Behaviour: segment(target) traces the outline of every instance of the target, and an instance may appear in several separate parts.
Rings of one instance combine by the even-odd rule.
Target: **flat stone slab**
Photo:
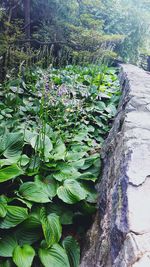
[[[120,80],[122,88],[122,95],[115,120],[111,131],[105,143],[102,151],[103,165],[103,174],[102,179],[97,188],[99,193],[98,214],[92,229],[88,232],[87,242],[80,267],[150,267],[150,74],[141,69],[132,65],[125,64],[121,66],[120,76]]]

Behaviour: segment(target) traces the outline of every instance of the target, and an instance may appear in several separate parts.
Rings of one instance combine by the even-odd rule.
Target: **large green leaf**
[[[44,267],[70,267],[69,261],[67,255],[65,251],[60,245],[56,244],[54,244],[51,248],[45,249],[41,248],[40,250],[39,248],[39,256],[42,263]]]
[[[24,132],[24,140],[28,143],[30,143],[32,138],[36,136],[38,134],[36,132],[32,132],[32,131],[26,129]]]
[[[96,154],[94,154],[90,156],[85,159],[85,163],[83,167],[81,167],[82,170],[86,170],[87,169],[93,165],[95,164],[95,161],[96,163],[98,159],[99,161],[99,169],[100,167],[100,156],[97,152]]]
[[[71,236],[66,237],[63,241],[62,244],[68,256],[69,261],[70,263],[70,267],[79,267],[80,261],[80,247],[76,240]]]
[[[51,202],[51,198],[54,196],[53,192],[52,192],[47,188],[46,184],[35,182],[27,182],[23,184],[22,184],[19,189],[19,193],[26,199],[37,203],[46,203]]]
[[[19,158],[20,164],[21,166],[25,166],[29,163],[30,159],[27,155],[23,154],[22,156],[21,154],[20,160]]]
[[[4,203],[0,203],[0,217],[4,218],[6,216],[7,210],[7,205]]]
[[[61,237],[62,231],[62,229],[59,218],[56,214],[53,213],[48,215],[47,217],[45,210],[46,209],[42,209],[41,212],[41,220],[43,231],[47,244],[49,247],[56,243],[58,243]]]
[[[65,159],[66,151],[66,147],[62,140],[58,140],[56,144],[56,147],[54,148],[53,157],[54,160],[64,160]]]
[[[41,239],[42,235],[42,232],[41,223],[37,215],[31,213],[27,219],[22,224],[18,226],[17,230],[15,231],[15,235],[19,244],[22,245],[26,244],[30,244],[30,245],[34,243],[40,239]]]
[[[79,177],[81,175],[80,172],[77,171],[77,169],[71,166],[68,165],[61,168],[60,166],[60,171],[54,174],[53,175],[54,178],[59,181],[63,181],[67,179],[75,179]]]
[[[22,174],[23,174],[23,170],[16,165],[18,164],[16,164],[0,169],[0,183],[10,180],[17,177],[18,176]]]
[[[8,139],[8,135],[9,133],[4,130],[0,137],[0,154],[3,154],[6,148],[6,143]]]
[[[66,156],[66,160],[69,161],[77,161],[84,157],[86,154],[86,152],[76,152],[71,151],[67,152]]]
[[[90,172],[86,172],[82,174],[77,178],[83,180],[84,181],[89,180],[95,182],[97,179],[97,177],[91,173]]]
[[[16,200],[24,204],[25,205],[31,210],[31,209],[33,205],[33,203],[20,197],[15,197],[17,198],[13,198],[13,200]]]
[[[31,140],[30,142],[31,144],[34,149],[39,151],[43,153],[46,159],[47,158],[50,156],[50,153],[53,148],[53,147],[52,143],[50,139],[47,135],[43,136],[44,135],[40,135],[38,136],[34,136]]]
[[[44,147],[43,151],[44,149],[44,154],[45,158],[48,158],[50,155],[51,150],[52,152],[53,146],[53,145],[49,137],[45,135],[44,138],[43,143]]]
[[[9,133],[7,136],[7,137],[5,145],[5,150],[3,154],[6,158],[17,157],[20,155],[21,155],[23,144],[23,135],[20,133]]]
[[[73,220],[74,214],[73,210],[67,206],[63,203],[59,203],[59,205],[52,203],[50,203],[47,208],[48,212],[54,213],[58,215],[60,219],[61,224],[64,225],[68,225],[73,224]]]
[[[71,162],[71,166],[77,169],[79,169],[83,167],[85,162],[85,159],[81,159],[77,161]]]
[[[82,141],[87,139],[88,133],[85,131],[79,131],[79,133],[78,134],[74,136],[73,141],[79,142],[83,142]]]
[[[15,235],[10,234],[12,235],[8,235],[4,237],[1,239],[0,240],[0,257],[12,257],[12,255],[13,251],[18,244],[17,245],[17,241],[15,237],[13,236]]]
[[[87,181],[81,181],[82,187],[86,190],[87,194],[86,201],[90,203],[97,203],[98,194],[95,187],[94,182],[93,184],[89,184],[85,182]]]
[[[104,111],[106,107],[106,104],[102,101],[98,101],[96,105],[96,110],[99,109],[100,111]]]
[[[52,175],[49,175],[43,178],[41,176],[37,175],[35,178],[36,183],[42,186],[43,190],[51,197],[49,198],[53,198],[55,195],[56,197],[58,184],[57,181],[54,179],[53,179]]]
[[[84,190],[80,184],[80,183],[75,180],[69,179],[70,180],[65,180],[64,184],[58,188],[57,193],[58,197],[64,202],[69,204],[73,204],[78,202],[86,198],[87,194],[86,190]]]
[[[16,247],[13,252],[13,260],[17,267],[30,267],[32,266],[33,258],[34,260],[35,253],[34,249],[30,246],[29,245],[25,245],[21,247],[19,246]]]
[[[12,133],[6,132],[2,137],[1,135],[0,142],[0,153],[2,154],[7,158],[17,157],[21,154],[23,145],[23,135],[20,133]]]
[[[8,229],[12,227],[14,227],[22,222],[26,219],[27,219],[28,215],[28,212],[26,208],[24,208],[16,206],[7,206],[7,212],[6,217],[2,220],[0,222],[0,228],[3,229]]]
[[[20,157],[19,155],[19,157],[15,157],[7,159],[5,157],[4,159],[0,159],[0,167],[7,166],[14,164],[16,164],[18,161]]]
[[[110,103],[105,109],[110,115],[114,117],[115,116],[117,111],[116,106],[112,103]]]

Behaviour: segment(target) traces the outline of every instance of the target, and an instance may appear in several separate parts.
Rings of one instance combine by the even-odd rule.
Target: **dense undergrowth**
[[[26,71],[16,79],[9,79],[1,86],[0,97],[0,117],[1,121],[0,134],[0,229],[0,267],[9,266],[28,267],[32,266],[59,267],[78,267],[80,259],[80,245],[96,211],[95,205],[97,197],[95,184],[100,175],[100,150],[104,139],[107,135],[114,117],[120,94],[118,81],[116,73],[116,69],[96,66],[81,67],[77,66],[68,66],[63,69],[56,69],[50,68],[46,71],[39,69]]]

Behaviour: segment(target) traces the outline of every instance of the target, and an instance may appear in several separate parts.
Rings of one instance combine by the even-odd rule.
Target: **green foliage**
[[[150,33],[149,29],[150,11],[149,1],[121,0],[100,0],[94,1],[80,0],[54,0],[48,1],[42,0],[34,0],[30,1],[30,6],[27,12],[25,3],[21,1],[6,1],[2,0],[0,8],[0,20],[1,24],[0,39],[0,65],[2,69],[2,78],[5,76],[8,70],[15,72],[19,70],[19,65],[29,65],[36,64],[43,67],[53,64],[61,66],[70,63],[76,63],[81,64],[89,62],[103,62],[111,60],[117,57],[129,62],[137,63],[140,55],[143,51],[147,54],[150,49]],[[24,17],[27,13],[31,18],[31,24],[25,25]],[[26,34],[27,27],[31,33],[27,38]],[[28,40],[30,36],[30,43]]]
[[[40,214],[42,227],[45,239],[48,247],[51,247],[53,244],[58,243],[59,243],[62,233],[62,228],[60,223],[59,218],[55,213],[52,213],[47,216],[46,213],[45,209],[42,209]]]
[[[23,174],[22,168],[21,170],[16,164],[9,166],[1,169],[0,172],[0,183],[10,180],[22,174]]]
[[[30,2],[30,10],[27,12],[31,14],[32,21],[31,25],[25,25],[24,17],[26,13],[26,6],[20,1],[1,1],[2,11],[0,14],[1,23],[0,40],[0,65],[2,68],[2,76],[5,76],[8,70],[16,71],[14,67],[18,70],[20,64],[28,65],[36,62],[38,65],[47,66],[52,63],[59,65],[61,65],[67,62],[76,62],[81,63],[90,61],[91,62],[100,61],[100,57],[108,58],[116,57],[116,53],[110,53],[122,39],[122,36],[117,34],[107,34],[104,30],[104,20],[97,15],[101,6],[101,1],[93,2],[72,0],[73,1],[59,0],[44,1],[34,0]],[[27,27],[30,27],[31,34],[30,38],[30,42],[27,41],[26,32]]]
[[[80,253],[80,249],[78,244],[74,238],[70,236],[66,237],[63,241],[63,246],[66,251],[67,254],[69,259],[70,265],[72,267],[78,267],[80,262],[80,256],[79,258]]]
[[[35,251],[34,250],[31,246],[27,245],[25,245],[21,248],[20,246],[15,247],[14,251],[13,252],[13,260],[17,267],[31,267],[32,265],[33,259],[35,255]]]
[[[60,246],[61,245],[55,244],[50,248],[40,248],[39,251],[39,256],[42,263],[44,267],[49,267],[49,264],[51,264],[51,267],[56,267],[54,266],[61,267],[70,267],[68,258],[66,252],[65,254],[65,250]]]
[[[117,0],[119,1],[111,0],[103,0],[101,8],[99,11],[99,18],[105,20],[104,31],[108,34],[112,33],[119,34],[124,36],[123,41],[116,48],[118,55],[122,57],[126,62],[131,62],[137,64],[139,60],[139,57],[143,49],[149,46],[149,40],[150,32],[149,28],[150,12],[150,8],[149,1],[137,0],[139,1],[131,0]]]
[[[0,227],[1,231],[0,248],[0,264],[4,266],[15,265],[19,267],[42,266],[79,267],[80,251],[79,244],[91,222],[92,216],[96,210],[95,204],[97,200],[95,185],[100,176],[100,150],[104,140],[107,135],[116,112],[116,108],[120,95],[119,84],[115,68],[91,65],[84,67],[69,65],[62,69],[49,68],[46,72],[40,69],[32,70],[28,69],[16,79],[8,79],[4,84],[1,90],[0,99],[1,124],[0,131],[0,180],[1,184],[0,207]]]

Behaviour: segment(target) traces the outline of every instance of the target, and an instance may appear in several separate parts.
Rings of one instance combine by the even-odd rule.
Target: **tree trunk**
[[[25,21],[25,30],[26,38],[29,39],[30,39],[30,33],[31,35],[30,28],[30,21],[31,23],[30,18],[30,0],[24,0],[24,7]]]

